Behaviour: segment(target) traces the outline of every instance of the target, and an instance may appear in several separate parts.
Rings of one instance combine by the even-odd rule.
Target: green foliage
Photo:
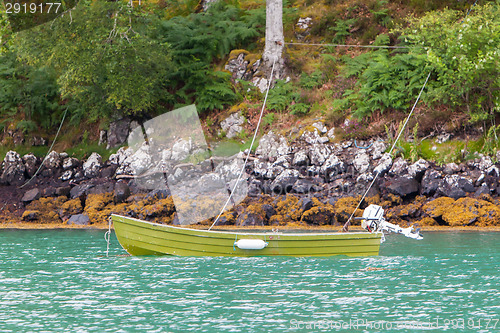
[[[301,77],[300,78],[300,84],[303,88],[310,89],[321,87],[325,81],[324,76],[322,72],[318,70],[315,70],[314,72],[309,75],[306,73],[302,73]]]
[[[11,33],[9,28],[9,24],[5,10],[3,6],[0,6],[0,55],[8,51],[7,50],[12,38],[11,37]]]
[[[496,126],[491,126],[488,131],[485,137],[484,138],[484,142],[482,147],[482,151],[484,154],[491,155],[495,155],[498,149],[498,142],[499,144],[498,136],[500,133],[500,125]]]
[[[490,118],[494,111],[500,111],[500,66],[499,62],[500,28],[500,6],[495,3],[489,3],[483,6],[476,6],[463,23],[459,22],[464,13],[446,9],[442,11],[428,13],[421,18],[409,18],[409,28],[401,28],[395,31],[402,33],[401,39],[409,48],[404,51],[391,52],[386,49],[381,49],[368,52],[354,58],[344,57],[345,65],[341,72],[344,77],[357,76],[358,80],[354,90],[346,92],[345,97],[348,97],[343,106],[350,109],[359,117],[364,117],[378,110],[383,111],[388,109],[407,110],[415,99],[429,71],[433,73],[422,97],[423,101],[429,104],[449,103],[469,111],[471,121],[476,122]],[[374,45],[388,45],[390,41],[387,35],[379,35]]]
[[[262,121],[262,127],[266,127],[268,125],[272,125],[276,120],[276,113],[275,115],[274,111],[263,116]]]
[[[334,43],[341,44],[345,42],[347,36],[351,35],[350,30],[356,23],[357,19],[353,18],[352,19],[342,20],[336,20],[335,26],[328,29],[330,30],[336,33],[332,41]]]
[[[49,68],[44,67],[37,69],[23,64],[15,60],[15,56],[11,51],[0,57],[0,114],[11,116],[16,115],[19,108],[24,112],[27,119],[23,122],[19,123],[20,129],[26,132],[36,129],[36,122],[45,128],[49,128],[60,120],[59,91],[54,71]]]
[[[275,111],[282,112],[286,110],[290,105],[300,97],[298,93],[295,90],[291,82],[286,82],[283,80],[278,80],[273,88],[269,92],[267,102],[267,109]]]
[[[199,110],[202,111],[221,108],[236,101],[238,97],[231,87],[229,77],[220,72],[211,72],[210,67],[215,58],[226,56],[231,50],[251,41],[259,34],[256,22],[244,15],[242,11],[235,7],[220,2],[211,6],[207,12],[192,14],[186,17],[179,16],[163,22],[157,32],[157,38],[170,46],[175,65],[175,69],[167,75],[172,85],[177,88],[176,99],[182,103],[196,103]]]
[[[303,103],[295,103],[290,106],[290,113],[294,115],[304,115],[310,112],[311,107],[309,104]]]
[[[37,126],[35,122],[30,120],[21,120],[21,121],[17,123],[16,128],[22,130],[24,134],[35,131],[37,128]]]
[[[463,21],[464,13],[458,11],[446,9],[439,12],[431,12],[418,20],[414,19],[409,20],[411,27],[401,30],[406,40],[413,45],[420,47],[422,53],[427,55],[427,61],[435,73],[438,84],[428,93],[430,100],[443,102],[464,107],[468,110],[471,122],[481,121],[491,117],[494,111],[500,111],[500,53],[499,49],[500,41],[500,4],[496,2],[490,2],[481,6],[477,5],[469,15]]]
[[[148,33],[149,26],[158,26],[157,20],[150,16],[146,17],[123,2],[101,2],[81,1],[71,14],[59,18],[50,23],[18,34],[15,47],[21,59],[34,66],[41,67],[45,66],[54,68],[61,91],[62,98],[74,100],[86,113],[86,117],[91,120],[112,115],[117,112],[124,114],[143,114],[153,109],[170,96],[162,89],[166,83],[166,77],[171,68],[167,45],[162,44],[152,39]]]

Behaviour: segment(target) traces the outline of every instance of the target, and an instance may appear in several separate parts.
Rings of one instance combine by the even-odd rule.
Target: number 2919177
[[[29,13],[34,14],[39,13],[41,14],[58,13],[61,7],[61,3],[53,2],[39,3],[41,4],[32,3],[26,4],[28,3],[12,3],[6,2],[5,4],[6,14],[27,14]]]

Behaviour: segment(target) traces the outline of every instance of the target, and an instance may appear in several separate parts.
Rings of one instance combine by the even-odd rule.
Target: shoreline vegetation
[[[177,224],[174,203],[168,190],[145,191],[134,180],[132,167],[159,169],[145,153],[124,147],[130,130],[179,106],[196,104],[207,140],[227,157],[250,148],[253,154],[248,169],[249,197],[235,208],[221,215],[220,226],[324,227],[341,229],[376,172],[381,175],[365,201],[384,207],[387,220],[403,226],[414,223],[423,228],[497,228],[500,224],[500,126],[500,71],[498,52],[500,42],[499,3],[473,4],[468,1],[311,1],[295,0],[284,4],[283,13],[285,49],[284,58],[285,70],[269,92],[258,147],[249,147],[263,101],[261,88],[268,74],[261,58],[265,37],[265,3],[246,0],[209,5],[209,1],[182,0],[173,2],[81,1],[72,12],[48,24],[17,32],[10,30],[8,16],[0,10],[0,161],[0,225],[84,225],[100,225],[113,213],[169,224]],[[176,150],[162,152],[175,175],[185,172],[178,164],[192,163],[184,158],[195,150],[185,138],[178,138]],[[429,71],[431,76],[420,101],[392,156],[387,154]],[[17,188],[34,175],[53,140],[55,144],[36,178],[24,189]],[[335,47],[324,44],[374,46],[370,48]]]

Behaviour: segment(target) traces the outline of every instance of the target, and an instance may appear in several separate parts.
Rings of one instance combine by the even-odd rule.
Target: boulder
[[[427,169],[429,169],[430,165],[427,161],[423,159],[419,159],[419,160],[408,167],[408,173],[410,177],[415,178],[418,180],[420,180],[424,174]]]
[[[70,194],[71,199],[79,198],[84,197],[87,193],[87,191],[93,187],[95,186],[92,184],[82,184],[76,186],[71,189]]]
[[[372,155],[372,159],[378,159],[382,157],[386,154],[384,153],[387,148],[386,144],[382,141],[376,141],[372,144],[371,151]]]
[[[373,174],[377,174],[378,172],[381,176],[383,175],[389,171],[392,165],[392,158],[389,153],[384,153],[381,157],[379,161],[377,166],[373,169]]]
[[[294,155],[292,163],[293,165],[298,166],[308,165],[309,163],[309,158],[307,153],[305,150],[301,149],[302,150],[298,150]]]
[[[71,187],[69,186],[60,186],[55,188],[55,195],[58,196],[66,196],[68,197],[70,195]]]
[[[27,204],[31,202],[32,201],[39,199],[41,195],[40,194],[40,190],[37,188],[33,188],[33,189],[26,191],[21,199],[21,201],[25,204]]]
[[[47,169],[52,171],[52,172],[60,168],[62,163],[61,159],[60,154],[55,151],[51,151],[47,156],[44,161],[43,164],[46,170]]]
[[[125,202],[130,195],[131,193],[129,186],[124,182],[117,182],[114,187],[114,194],[113,199],[114,203],[120,203]]]
[[[266,212],[260,204],[252,204],[245,208],[244,212],[238,216],[236,221],[236,225],[241,226],[264,226],[264,220],[266,216]]]
[[[70,225],[89,225],[90,223],[90,218],[85,214],[75,214],[77,215],[73,215],[68,219],[67,224]]]
[[[394,160],[394,161],[391,168],[388,173],[391,176],[402,176],[408,173],[408,162],[400,157],[399,157]]]
[[[399,196],[404,197],[418,194],[419,190],[419,185],[418,181],[413,178],[403,176],[401,177],[397,177],[393,179],[386,181],[385,186],[389,192]]]
[[[25,180],[25,171],[26,169],[22,159],[18,153],[14,151],[9,151],[4,158],[3,165],[0,177],[0,183],[8,185],[15,185],[17,186],[23,184]]]
[[[25,166],[25,170],[26,174],[28,177],[32,177],[35,173],[37,170],[39,165],[38,160],[38,159],[35,155],[30,153],[23,156],[22,159]]]
[[[222,130],[224,130],[225,133],[227,138],[232,138],[237,136],[243,129],[242,125],[244,124],[245,120],[245,118],[239,113],[233,113],[227,118],[221,122],[221,126]]]
[[[290,148],[287,141],[283,136],[274,134],[272,131],[262,136],[259,142],[259,146],[257,148],[255,153],[257,157],[261,158],[261,159],[274,161],[278,156],[286,155],[290,152]]]
[[[93,178],[98,176],[101,168],[102,166],[102,158],[99,154],[94,152],[90,156],[83,164],[83,166],[82,166],[85,177],[89,178]]]
[[[438,189],[438,188],[443,186],[443,180],[441,174],[437,171],[433,169],[428,169],[424,174],[422,178],[421,185],[421,193],[422,195],[431,196],[435,194]]]
[[[119,120],[111,123],[109,129],[107,133],[107,144],[106,149],[110,149],[118,146],[126,142],[130,131],[130,119],[126,118]]]
[[[353,161],[353,164],[357,172],[362,174],[369,170],[370,162],[369,155],[365,152],[363,152],[356,155]]]
[[[274,180],[271,185],[273,192],[278,194],[282,194],[291,193],[293,186],[300,175],[298,171],[294,169],[286,169],[278,175]]]
[[[70,170],[76,168],[80,165],[80,161],[77,159],[72,157],[68,157],[64,159],[62,163],[63,170]]]

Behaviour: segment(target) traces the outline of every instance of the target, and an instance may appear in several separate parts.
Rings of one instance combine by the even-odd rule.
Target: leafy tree
[[[168,93],[161,89],[166,85],[167,74],[171,69],[171,60],[168,45],[157,42],[148,35],[148,26],[158,24],[154,17],[146,15],[122,2],[96,1],[81,1],[71,13],[55,20],[51,23],[20,33],[15,47],[21,59],[31,65],[40,67],[49,66],[55,69],[63,98],[73,100],[80,112],[73,115],[74,118],[85,117],[95,120],[99,117],[107,117],[116,113],[138,115],[152,111],[165,100],[169,99]]]
[[[409,19],[411,27],[401,30],[408,42],[421,48],[422,52],[427,55],[427,61],[433,68],[438,83],[429,94],[432,101],[449,102],[458,106],[464,106],[469,113],[472,122],[483,120],[492,116],[494,111],[500,112],[500,19],[500,2],[491,2],[481,6],[475,6],[472,12],[463,20],[464,12],[446,9],[439,12],[432,12],[419,19]]]
[[[414,99],[429,72],[432,71],[431,79],[422,98],[425,102],[439,104],[450,103],[460,109],[468,110],[472,122],[480,121],[492,116],[494,111],[500,111],[500,21],[500,7],[498,3],[488,3],[482,6],[476,6],[466,19],[462,21],[465,13],[447,9],[441,11],[431,12],[420,18],[410,18],[408,27],[395,30],[401,34],[401,40],[409,48],[405,51],[390,52],[384,49],[365,53],[352,59],[344,57],[345,64],[343,76],[357,76],[358,80],[355,89],[345,93],[343,101],[335,103],[337,107],[350,107],[356,115],[363,117],[377,110],[383,111],[389,108],[406,110]],[[377,38],[375,44],[389,45],[389,37],[382,35]]]

